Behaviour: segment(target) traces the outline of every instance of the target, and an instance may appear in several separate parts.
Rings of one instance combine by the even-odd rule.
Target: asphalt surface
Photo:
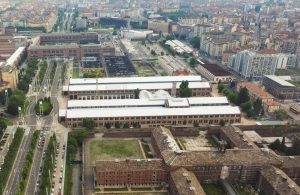
[[[47,141],[48,141],[51,135],[49,131],[51,127],[53,119],[53,116],[58,112],[58,108],[59,106],[56,97],[55,97],[58,91],[58,83],[60,79],[61,71],[62,69],[61,62],[58,62],[56,72],[53,80],[53,84],[51,90],[51,101],[53,105],[53,108],[51,112],[48,116],[44,117],[45,121],[43,128],[43,130],[47,131],[46,137],[46,141],[43,148],[38,150],[37,151],[34,157],[33,164],[31,172],[28,183],[25,195],[33,195],[38,189],[36,184],[37,184],[39,177],[39,167],[41,167],[43,162],[43,153],[46,149],[47,145]],[[44,86],[49,78],[51,70],[49,67],[49,71],[47,68],[45,79],[46,78],[41,86]],[[39,92],[39,98],[43,98],[47,95],[43,92]],[[50,67],[54,66],[52,65],[52,63]]]
[[[20,181],[23,168],[26,159],[26,155],[30,147],[32,136],[34,132],[36,129],[36,118],[34,106],[35,106],[35,101],[33,100],[32,102],[31,100],[26,114],[29,116],[26,120],[27,124],[30,128],[30,130],[28,134],[24,136],[14,164],[12,170],[11,174],[7,183],[6,187],[4,191],[5,193],[3,194],[10,194],[14,195],[15,194],[18,187]],[[48,68],[46,72],[46,74],[43,81],[43,84],[47,82],[47,76],[49,76],[49,73]],[[41,93],[37,94],[40,95],[40,94]]]

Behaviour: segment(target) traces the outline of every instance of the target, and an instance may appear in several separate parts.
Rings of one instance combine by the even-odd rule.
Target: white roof
[[[14,66],[14,64],[20,55],[24,52],[25,48],[26,47],[20,47],[7,59],[6,64],[6,66]]]
[[[205,104],[229,104],[228,99],[225,97],[190,97],[192,98],[188,98],[188,101],[190,105]]]
[[[160,107],[164,105],[165,100],[159,100],[139,99],[115,99],[113,100],[69,100],[68,103],[67,107],[70,108],[84,108],[103,107],[128,107],[149,106],[156,106]]]
[[[152,92],[146,90],[142,90],[141,92],[140,90],[139,97],[141,99],[166,99],[171,98],[170,94],[167,91],[163,90],[159,90],[152,93]]]
[[[124,99],[102,100],[69,100],[67,105],[68,109],[74,108],[78,109],[83,108],[89,108],[118,107],[122,108],[125,107],[152,107],[154,106],[159,107],[163,107],[165,104],[165,100],[167,99],[168,102],[170,107],[183,106],[187,107],[188,106],[199,106],[199,105],[203,106],[207,105],[212,106],[212,105],[217,106],[221,104],[223,105],[228,104],[228,101],[226,97],[202,97],[180,98],[174,98],[168,97],[170,98],[155,99]]]
[[[200,107],[176,108],[156,107],[152,107],[146,109],[142,107],[126,108],[119,108],[85,109],[70,109],[66,111],[66,118],[96,118],[101,117],[105,118],[110,117],[135,117],[142,116],[140,117],[147,116],[172,116],[176,115],[180,116],[193,115],[213,115],[234,114],[239,115],[240,113],[239,107],[227,106],[204,106]]]
[[[96,85],[95,84],[83,85],[70,85],[68,91],[96,91],[96,89],[101,91],[110,90],[133,90],[137,89],[144,90],[151,90],[170,89],[174,86],[173,85],[172,83],[140,83],[120,84],[102,84],[104,83]],[[198,88],[210,88],[210,86],[209,82],[193,82],[189,83],[189,88],[193,89]],[[179,87],[181,83],[177,82],[176,88],[180,88]]]
[[[59,117],[65,117],[66,115],[66,111],[68,110],[64,109],[59,109]]]
[[[265,75],[266,77],[283,86],[291,87],[295,87],[296,86],[284,80],[277,76],[273,75]]]
[[[104,78],[97,78],[99,79],[93,78],[88,78],[74,79],[70,79],[69,85],[73,85],[92,84],[97,84],[95,83],[102,84],[121,84],[140,83],[167,83],[187,81],[192,82],[198,82],[202,81],[202,80],[201,76],[163,76],[159,77],[124,77]]]
[[[169,99],[167,100],[169,107],[189,107],[189,104],[187,98],[172,98],[174,99]]]

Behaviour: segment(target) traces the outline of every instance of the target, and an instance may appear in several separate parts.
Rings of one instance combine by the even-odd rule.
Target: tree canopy
[[[191,97],[192,95],[192,91],[189,87],[189,82],[187,81],[182,81],[181,85],[180,83],[179,93],[180,97]]]
[[[190,44],[194,47],[192,48],[200,49],[200,38],[199,37],[195,37],[191,39],[190,42]]]
[[[95,128],[96,124],[94,120],[90,118],[85,118],[84,117],[82,126],[88,129],[89,130],[93,130]]]

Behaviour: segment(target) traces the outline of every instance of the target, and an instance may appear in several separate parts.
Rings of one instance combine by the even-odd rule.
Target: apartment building
[[[202,34],[200,44],[200,51],[205,53],[211,57],[216,59],[220,61],[222,60],[222,56],[224,51],[236,48],[242,45],[243,45],[243,35],[230,33],[226,33],[222,31],[210,31],[212,32],[207,32]]]
[[[262,76],[266,74],[270,75],[275,74],[276,66],[275,62],[274,57],[272,54],[268,55],[262,54],[252,51],[245,50],[245,51],[238,52],[238,53],[230,58],[228,63],[228,67],[230,68],[246,79],[253,79],[257,80],[261,79]]]
[[[169,22],[165,22],[167,21],[152,19],[154,20],[148,20],[148,29],[158,33],[159,32],[163,33],[164,34],[170,33],[169,32]]]

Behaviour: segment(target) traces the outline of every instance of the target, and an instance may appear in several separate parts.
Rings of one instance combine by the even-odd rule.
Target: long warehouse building
[[[68,103],[67,109],[61,109],[59,112],[59,121],[68,127],[75,128],[80,127],[84,119],[87,118],[93,119],[98,127],[123,125],[127,123],[131,126],[136,125],[142,127],[155,127],[163,125],[168,126],[192,126],[196,123],[203,124],[219,124],[221,120],[225,121],[227,123],[239,123],[241,118],[241,113],[238,107],[231,106],[225,97],[193,97],[191,98],[179,98],[157,99],[137,99],[133,100],[129,99],[119,100],[69,100]]]
[[[85,100],[102,99],[131,99],[135,98],[135,90],[146,90],[152,92],[160,90],[164,90],[173,95],[179,96],[179,91],[180,85],[182,81],[189,81],[189,87],[192,91],[192,96],[209,96],[211,92],[211,87],[209,82],[203,82],[200,76],[168,76],[164,77],[136,77],[114,78],[83,79],[69,79],[69,85],[63,87],[63,94],[69,97],[69,99]]]

